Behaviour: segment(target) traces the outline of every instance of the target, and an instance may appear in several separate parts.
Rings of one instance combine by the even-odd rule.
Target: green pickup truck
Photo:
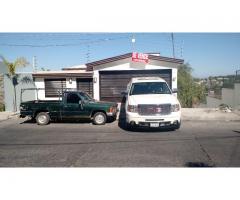
[[[38,100],[23,102],[20,105],[20,117],[24,118],[28,116],[36,120],[37,124],[42,125],[46,125],[52,120],[80,119],[88,119],[92,120],[93,124],[97,125],[101,125],[105,124],[108,119],[115,119],[117,112],[117,103],[105,102],[97,101],[93,99],[86,93],[79,91],[65,91],[58,100]]]

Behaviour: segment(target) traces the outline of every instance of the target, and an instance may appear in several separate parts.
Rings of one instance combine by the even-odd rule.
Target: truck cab
[[[135,126],[141,126],[157,128],[158,127],[170,127],[174,129],[180,128],[181,122],[181,106],[175,94],[171,90],[169,86],[165,80],[159,77],[141,77],[137,78],[132,78],[128,85],[126,96],[126,102],[125,106],[126,114],[126,122],[128,128],[132,128]]]

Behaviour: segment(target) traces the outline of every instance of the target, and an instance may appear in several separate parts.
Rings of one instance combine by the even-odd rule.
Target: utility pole
[[[235,82],[236,81],[240,81],[240,78],[239,74],[240,70],[236,70]]]
[[[34,73],[35,72],[37,72],[37,64],[36,60],[37,60],[36,56],[33,56],[33,60],[32,65]]]
[[[181,50],[181,58],[183,58],[183,49],[184,41],[182,41]]]
[[[175,50],[174,37],[173,33],[171,33],[172,47],[173,54],[173,58],[175,58]]]

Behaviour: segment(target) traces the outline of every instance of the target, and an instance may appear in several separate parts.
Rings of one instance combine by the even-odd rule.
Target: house
[[[112,57],[78,66],[64,68],[60,71],[44,71],[33,73],[33,77],[36,87],[43,89],[38,91],[37,95],[39,99],[49,100],[58,99],[58,93],[60,88],[69,88],[82,90],[90,94],[94,99],[108,101],[121,102],[122,97],[121,93],[126,90],[127,84],[132,77],[147,76],[159,76],[163,78],[168,82],[169,86],[173,89],[177,89],[177,74],[178,66],[183,63],[183,60],[174,58],[164,57],[159,54],[140,54],[129,53]],[[133,55],[139,55],[139,57],[133,58]]]

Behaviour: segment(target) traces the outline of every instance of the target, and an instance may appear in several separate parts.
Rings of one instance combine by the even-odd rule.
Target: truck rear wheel
[[[104,125],[106,122],[107,118],[105,114],[106,113],[100,112],[96,112],[93,116],[93,124],[98,125]]]
[[[48,113],[44,112],[41,112],[37,114],[36,118],[35,118],[38,125],[47,125],[49,123],[50,119],[50,117]]]

